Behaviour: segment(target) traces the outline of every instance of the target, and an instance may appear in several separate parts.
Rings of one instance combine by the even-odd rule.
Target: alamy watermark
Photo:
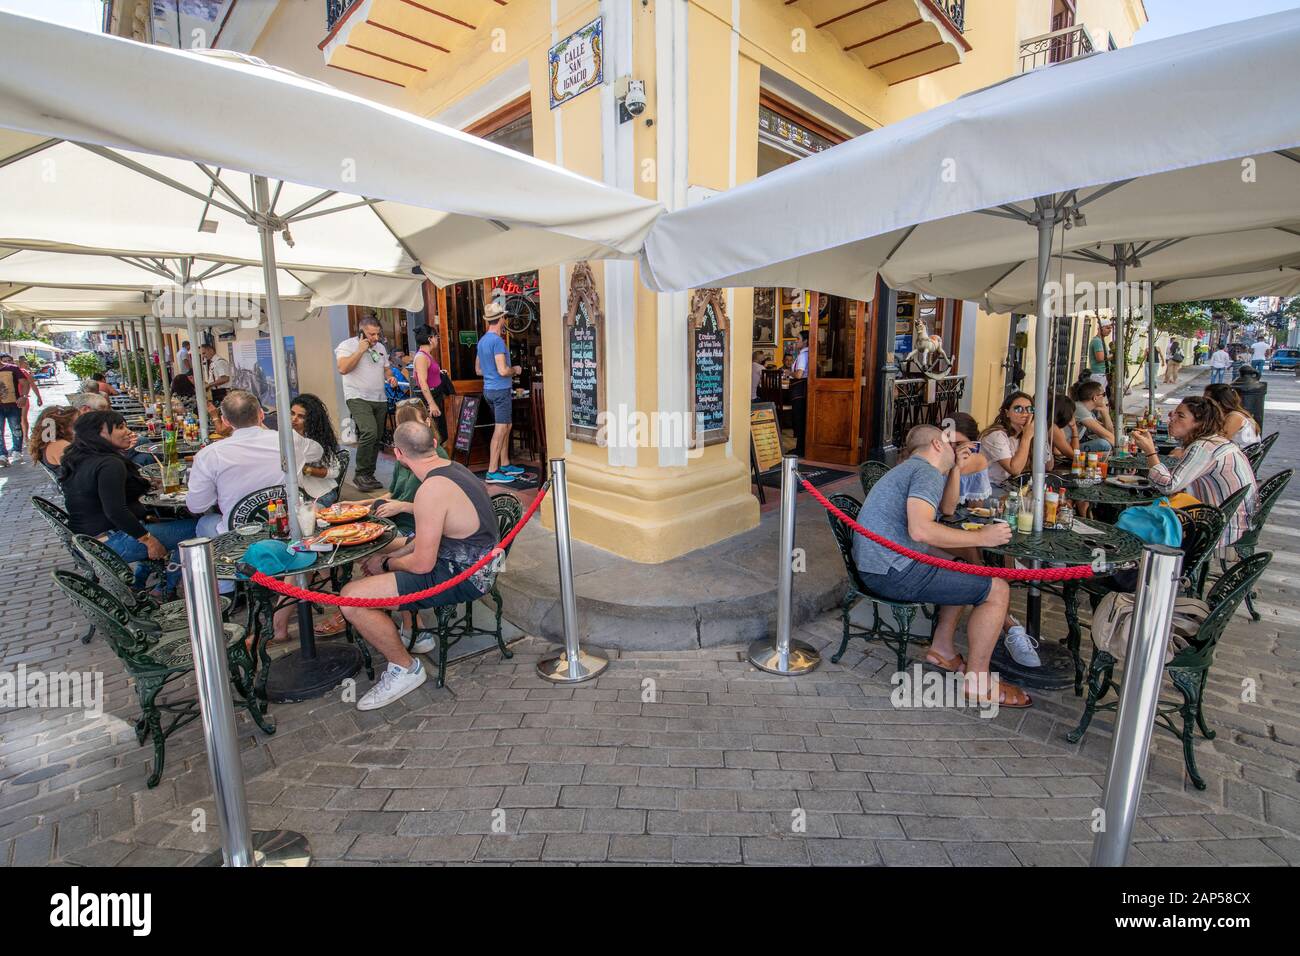
[[[980,711],[980,717],[986,719],[996,717],[999,709],[1000,679],[997,674],[985,671],[976,675],[973,689],[965,674],[927,670],[918,662],[910,670],[896,671],[891,677],[892,690],[890,696],[891,704],[897,709],[945,708],[962,709],[976,706]]]
[[[629,448],[685,448],[688,460],[703,456],[705,444],[702,438],[705,424],[705,415],[684,412],[637,411],[621,403],[614,411],[600,411],[597,416],[596,442],[600,447]]]
[[[87,718],[96,718],[103,714],[103,673],[95,671],[64,671],[46,672],[38,669],[28,670],[25,664],[20,663],[15,672],[0,672],[0,710],[30,708],[81,709]]]

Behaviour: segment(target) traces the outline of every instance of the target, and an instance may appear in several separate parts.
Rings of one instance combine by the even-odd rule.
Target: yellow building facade
[[[212,45],[236,48],[274,64],[457,128],[484,133],[496,117],[529,128],[532,155],[677,209],[738,185],[821,147],[864,134],[1045,62],[1130,43],[1147,16],[1140,0],[471,0],[333,0],[326,2],[228,0],[211,25]],[[637,561],[661,562],[746,530],[760,519],[750,475],[749,422],[755,291],[741,288],[720,293],[727,345],[723,426],[703,448],[684,448],[676,422],[690,417],[698,391],[690,372],[693,293],[655,295],[640,283],[635,262],[590,263],[602,315],[604,409],[651,421],[632,442],[591,443],[569,429],[567,375],[544,375],[546,455],[567,458],[573,533],[583,540]],[[893,336],[893,318],[849,303],[838,368],[843,389],[824,388],[810,414],[826,432],[833,417],[847,435],[825,443],[845,465],[861,460],[886,437],[880,422],[879,336]],[[1009,317],[985,315],[969,304],[949,303],[946,322],[966,390],[963,403],[984,424],[1003,396]],[[601,82],[553,108],[550,50],[594,21],[601,22]],[[567,316],[573,268],[565,265],[539,273],[542,367],[566,372]],[[621,110],[620,98],[629,80],[644,84],[645,109],[634,117]],[[140,27],[134,3],[112,6],[123,33]],[[801,228],[797,209],[770,228]]]

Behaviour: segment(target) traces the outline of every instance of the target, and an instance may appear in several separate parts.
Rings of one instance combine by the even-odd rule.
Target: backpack
[[[1115,591],[1108,594],[1101,600],[1093,614],[1091,627],[1094,646],[1109,653],[1121,661],[1125,656],[1130,628],[1130,621],[1135,605],[1135,594]],[[1165,658],[1166,665],[1178,651],[1193,642],[1204,620],[1210,615],[1210,607],[1202,600],[1189,597],[1177,597],[1175,604],[1170,639]]]
[[[1116,526],[1133,534],[1144,542],[1150,544],[1157,544],[1175,548],[1182,547],[1182,526],[1169,504],[1168,499],[1164,498],[1155,504],[1125,509],[1116,522]]]

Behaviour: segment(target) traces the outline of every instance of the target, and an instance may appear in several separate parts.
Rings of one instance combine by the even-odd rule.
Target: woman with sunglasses
[[[1229,518],[1218,548],[1223,549],[1235,543],[1248,526],[1254,507],[1258,489],[1250,463],[1237,445],[1223,435],[1224,415],[1216,403],[1204,397],[1188,397],[1172,412],[1169,419],[1169,435],[1182,443],[1182,456],[1172,468],[1161,462],[1151,435],[1144,429],[1135,429],[1131,435],[1150,466],[1149,479],[1160,492],[1171,494],[1185,490],[1200,501],[1217,506],[1244,486],[1251,489],[1237,511]]]
[[[981,436],[983,453],[989,464],[989,480],[998,485],[1024,473],[1031,465],[1031,455],[1035,412],[1031,396],[1024,392],[1014,392],[1005,399],[993,424],[988,427]]]

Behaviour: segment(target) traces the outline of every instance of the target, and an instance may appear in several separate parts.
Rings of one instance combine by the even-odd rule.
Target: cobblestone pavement
[[[1110,740],[1102,717],[1078,747],[1062,739],[1082,708],[1072,693],[1037,693],[1035,708],[981,720],[974,711],[893,708],[889,699],[893,656],[855,646],[842,661],[795,680],[765,675],[744,662],[744,648],[619,656],[599,679],[573,688],[547,684],[533,670],[546,645],[523,638],[507,662],[494,650],[450,669],[447,689],[424,688],[382,711],[363,713],[337,697],[272,708],[279,732],[267,738],[239,718],[253,827],[294,829],[309,835],[317,863],[688,863],[693,864],[1084,865]],[[27,499],[46,488],[36,469],[24,464],[0,472],[0,531],[6,542],[0,598],[0,673],[27,668],[103,670],[107,705],[101,718],[50,710],[0,711],[0,862],[9,864],[184,865],[218,844],[215,832],[194,832],[197,809],[214,819],[199,726],[185,727],[169,740],[165,778],[152,792],[143,785],[152,751],[137,746],[131,726],[136,698],[102,638],[82,646],[83,621],[54,589],[47,570],[71,563],[38,521]],[[1158,729],[1131,862],[1138,865],[1277,865],[1300,860],[1300,693],[1297,689],[1300,627],[1294,616],[1298,488],[1279,505],[1264,543],[1278,555],[1261,589],[1260,624],[1240,614],[1221,643],[1206,711],[1218,739],[1197,741],[1197,756],[1211,789],[1201,794],[1184,782],[1180,743]],[[1264,472],[1295,463],[1300,391],[1289,376],[1269,375],[1274,402],[1265,431],[1284,430]],[[838,643],[839,619],[827,614],[796,635],[830,654]],[[1064,620],[1048,600],[1048,633],[1064,633]],[[1257,681],[1256,703],[1241,702],[1242,680]]]

